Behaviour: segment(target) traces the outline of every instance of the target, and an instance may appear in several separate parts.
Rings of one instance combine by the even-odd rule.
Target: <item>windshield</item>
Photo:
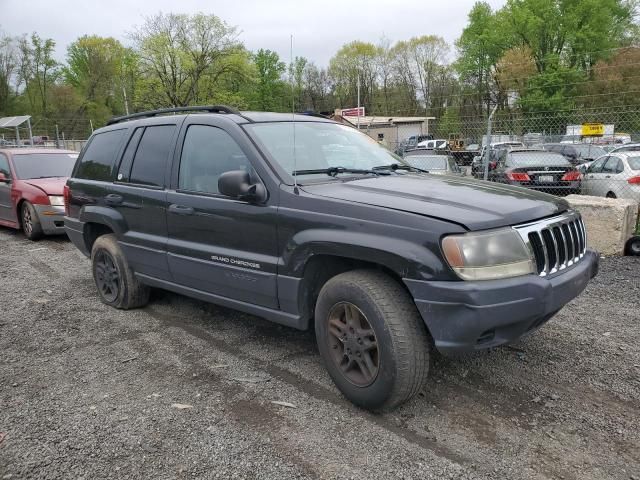
[[[432,171],[433,170],[445,170],[446,168],[447,157],[442,155],[412,155],[410,156],[404,157],[404,161],[411,166],[424,170]]]
[[[34,154],[13,154],[13,161],[18,179],[29,179],[53,177],[69,177],[71,173],[78,155],[67,153],[38,153]]]
[[[575,148],[579,156],[583,158],[597,158],[607,153],[601,147],[589,145],[574,145],[573,147]]]
[[[518,167],[541,166],[570,166],[571,164],[562,155],[549,152],[511,152],[508,164]]]
[[[332,123],[310,122],[275,122],[251,124],[246,127],[263,149],[267,151],[271,156],[287,174],[291,175],[294,170],[320,170],[335,167],[342,167],[349,169],[367,170],[394,164],[405,164],[402,159],[379,144],[375,140],[351,127]],[[309,174],[298,174],[298,178],[309,177]],[[295,140],[295,158],[294,155],[294,138]]]
[[[628,157],[628,162],[630,169],[635,170],[640,170],[640,157]]]

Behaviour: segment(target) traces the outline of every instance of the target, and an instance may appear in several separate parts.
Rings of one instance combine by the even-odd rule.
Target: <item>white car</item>
[[[421,142],[417,144],[417,148],[420,149],[434,150],[441,149],[447,149],[447,140],[443,139],[435,139],[433,140],[426,140]]]
[[[640,152],[617,152],[605,155],[595,160],[587,167],[582,180],[582,193],[586,195],[601,196],[612,198],[625,198],[640,202]]]

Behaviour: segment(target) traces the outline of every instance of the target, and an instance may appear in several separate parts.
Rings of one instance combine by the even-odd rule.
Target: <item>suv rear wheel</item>
[[[409,295],[395,280],[380,272],[364,270],[357,270],[338,275],[329,280],[320,291],[315,311],[315,328],[319,350],[328,371],[336,385],[349,400],[362,407],[373,410],[389,410],[403,403],[419,392],[425,385],[428,373],[431,345],[425,325]]]
[[[143,306],[148,303],[150,291],[149,287],[143,284],[136,279],[122,251],[117,242],[115,235],[111,234],[101,235],[94,243],[91,255],[93,276],[102,302],[113,307],[121,309],[130,309]]]

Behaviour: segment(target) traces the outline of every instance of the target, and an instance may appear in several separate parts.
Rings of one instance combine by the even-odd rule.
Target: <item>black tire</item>
[[[94,243],[91,254],[93,276],[101,301],[106,304],[119,309],[131,309],[144,306],[149,302],[150,288],[136,279],[118,243],[114,234],[107,234],[99,237]]]
[[[633,236],[626,242],[625,249],[625,255],[634,256],[640,256],[640,236]]]
[[[610,198],[615,199],[617,198],[616,194],[612,192],[609,192],[606,194],[606,198]]]
[[[33,241],[37,240],[43,236],[42,226],[36,211],[32,204],[27,201],[22,203],[20,211],[20,224],[25,235],[28,239]]]
[[[428,376],[431,342],[425,325],[408,293],[392,278],[380,272],[365,270],[356,270],[337,275],[327,282],[320,291],[315,310],[315,329],[319,350],[329,374],[342,393],[353,403],[369,410],[380,411],[390,410],[412,398],[424,387]],[[352,318],[362,314],[365,318],[363,323],[369,325],[374,335],[366,335],[366,327],[352,331],[347,320],[349,310]],[[367,363],[363,360],[367,346],[376,343],[376,356],[371,353]],[[343,309],[345,323],[335,328]],[[375,376],[366,374],[372,372],[371,363],[375,368]],[[335,332],[344,332],[341,340]],[[365,370],[359,363],[370,364]]]

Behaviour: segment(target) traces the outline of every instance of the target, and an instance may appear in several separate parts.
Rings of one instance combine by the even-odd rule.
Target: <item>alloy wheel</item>
[[[349,302],[340,302],[333,306],[328,316],[328,339],[331,358],[346,379],[353,384],[360,387],[365,387],[371,384],[376,379],[379,369],[379,355],[377,339],[374,331],[363,312],[356,306]]]
[[[26,205],[24,205],[22,211],[22,224],[24,232],[28,236],[32,234],[33,228],[31,212],[30,208]]]
[[[97,252],[94,262],[95,262],[95,278],[98,289],[105,300],[110,303],[115,301],[118,297],[120,290],[120,280],[118,272],[113,259],[109,253],[103,250]]]

